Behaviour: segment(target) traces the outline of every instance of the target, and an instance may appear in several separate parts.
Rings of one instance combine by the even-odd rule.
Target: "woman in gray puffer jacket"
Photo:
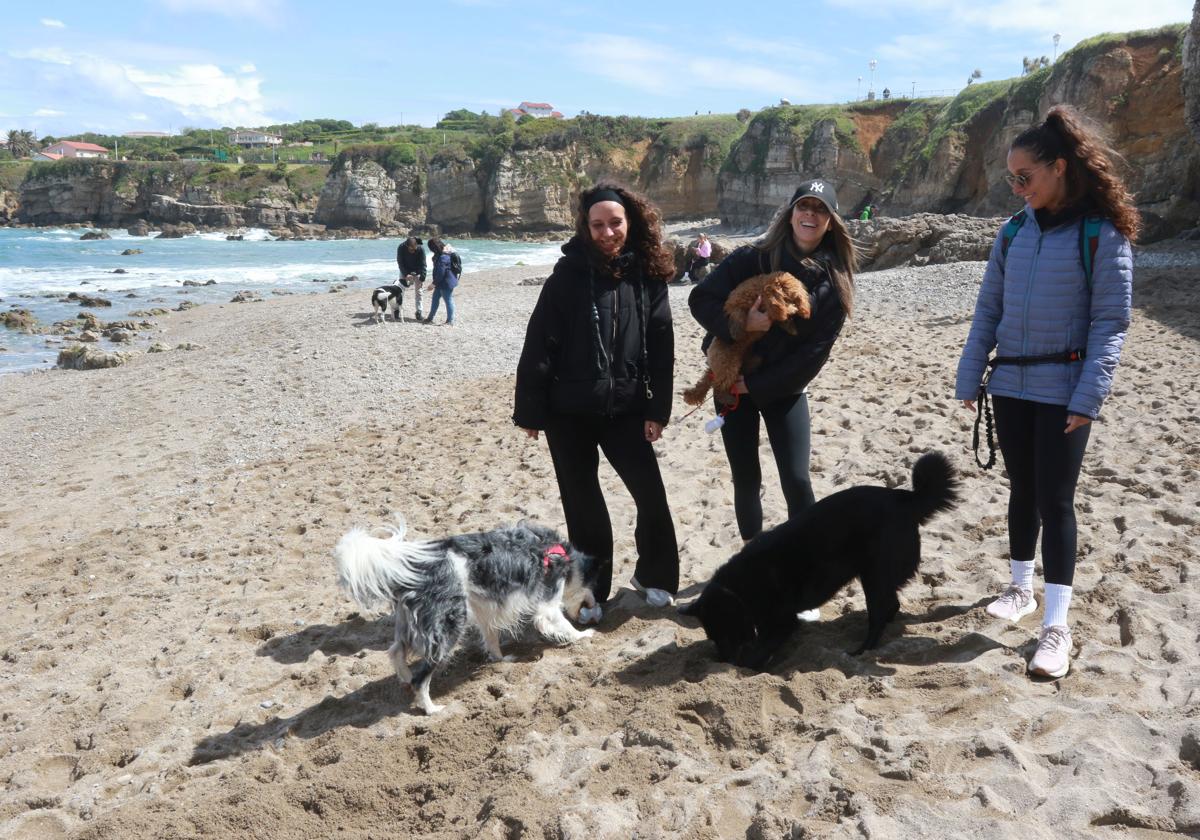
[[[1029,664],[1030,673],[1057,678],[1069,671],[1072,640],[1066,617],[1071,598],[1077,539],[1073,496],[1092,423],[1110,389],[1130,319],[1132,279],[1131,241],[1137,236],[1141,221],[1128,191],[1114,172],[1114,154],[1067,106],[1052,108],[1044,122],[1021,133],[1010,146],[1007,180],[1026,204],[998,236],[983,279],[970,332],[958,367],[955,396],[973,411],[985,368],[993,371],[985,389],[993,401],[998,440],[1011,485],[1008,509],[1011,585],[986,608],[991,615],[1016,622],[1036,609],[1032,583],[1036,542],[1041,525],[1046,610],[1037,650]]]

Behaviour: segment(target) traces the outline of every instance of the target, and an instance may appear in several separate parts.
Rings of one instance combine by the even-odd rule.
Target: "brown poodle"
[[[689,405],[701,405],[711,386],[717,394],[729,394],[739,376],[753,370],[759,360],[748,356],[750,348],[765,332],[746,333],[745,326],[747,314],[758,298],[762,298],[761,308],[773,323],[780,323],[783,329],[794,335],[797,330],[790,320],[795,315],[808,319],[811,314],[810,298],[806,287],[789,272],[774,272],[749,278],[734,289],[726,300],[724,310],[729,319],[730,333],[734,340],[731,344],[717,337],[712,341],[707,352],[708,369],[696,384],[682,393],[684,400]]]

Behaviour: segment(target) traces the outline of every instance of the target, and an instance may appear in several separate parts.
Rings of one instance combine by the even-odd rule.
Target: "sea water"
[[[59,228],[0,228],[0,312],[13,308],[29,309],[41,326],[77,317],[82,307],[63,298],[71,291],[110,300],[113,306],[89,308],[103,321],[126,320],[132,311],[156,308],[175,309],[184,299],[199,303],[228,302],[238,290],[256,291],[265,297],[277,293],[327,293],[331,283],[357,276],[354,287],[364,289],[392,282],[397,278],[396,250],[402,239],[273,240],[265,230],[245,230],[243,241],[228,241],[225,233],[196,234],[179,239],[136,238],[121,230],[108,230],[109,240],[80,241],[84,230]],[[462,256],[464,275],[520,265],[549,265],[559,257],[561,242],[538,243],[447,239]],[[53,336],[31,335],[0,327],[0,374],[53,366],[62,343]],[[120,256],[125,249],[141,249],[141,254]],[[185,286],[185,281],[203,284],[215,281],[213,285]]]

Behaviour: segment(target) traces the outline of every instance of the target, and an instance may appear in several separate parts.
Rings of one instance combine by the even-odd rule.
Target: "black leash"
[[[1049,363],[1069,363],[1083,360],[1086,351],[1080,349],[1056,353],[1022,357],[994,357],[987,362],[977,396],[977,412],[973,429],[973,451],[976,462],[983,470],[990,470],[996,463],[996,449],[994,435],[994,422],[991,407],[988,399],[987,386],[996,367],[1003,364],[1022,366]],[[980,426],[981,420],[985,422],[988,457],[986,462],[980,459]]]

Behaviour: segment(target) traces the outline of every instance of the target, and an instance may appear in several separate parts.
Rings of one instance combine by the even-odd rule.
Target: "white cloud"
[[[61,20],[49,18],[41,18],[40,23],[44,26],[52,28],[65,28],[66,24]]]
[[[57,117],[65,115],[64,111],[48,108],[40,108],[35,111],[33,115],[39,117]]]
[[[245,74],[253,73],[257,71],[256,66],[252,63],[245,63],[238,68],[238,72]]]
[[[29,89],[53,91],[56,97],[73,96],[75,101],[63,104],[84,122],[99,113],[107,119],[148,121],[152,119],[165,124],[180,121],[201,122],[220,125],[261,125],[276,122],[267,114],[259,77],[245,73],[227,72],[215,64],[191,63],[150,69],[87,53],[72,54],[56,48],[27,50],[10,56],[31,63]],[[34,116],[62,116],[63,112],[44,109]]]
[[[798,78],[772,68],[741,61],[707,57],[695,58],[668,46],[625,36],[597,35],[578,42],[569,48],[583,72],[612,80],[628,87],[660,95],[689,93],[702,95],[703,89],[735,90],[787,97],[803,96],[809,85]]]
[[[250,18],[269,24],[278,22],[284,11],[282,0],[240,0],[234,3],[227,0],[157,0],[161,5],[171,12],[180,13],[197,12],[207,14],[216,14],[239,19]]]

